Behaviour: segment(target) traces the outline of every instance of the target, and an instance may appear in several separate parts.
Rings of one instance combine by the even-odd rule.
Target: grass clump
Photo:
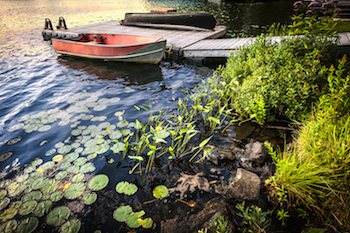
[[[346,55],[338,62],[337,69],[332,65],[327,76],[328,86],[328,91],[320,96],[318,104],[315,109],[303,123],[298,134],[299,135],[292,150],[281,153],[275,153],[269,146],[269,151],[273,158],[276,164],[276,174],[267,180],[267,184],[270,189],[270,193],[275,199],[276,203],[286,203],[288,208],[293,207],[291,199],[295,205],[299,203],[306,207],[310,208],[323,220],[322,224],[331,228],[346,231],[350,231],[350,213],[348,204],[350,200],[349,174],[350,170],[350,102],[349,98],[350,94],[350,74],[346,72]]]

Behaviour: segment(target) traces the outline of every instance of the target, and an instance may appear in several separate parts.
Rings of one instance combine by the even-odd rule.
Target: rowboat
[[[143,36],[126,35],[106,34],[83,34],[76,37],[63,39],[58,39],[52,38],[52,44],[55,51],[60,54],[93,59],[101,59],[107,61],[140,62],[138,63],[152,63],[156,64],[160,62],[164,56],[166,44],[166,40],[162,38]]]

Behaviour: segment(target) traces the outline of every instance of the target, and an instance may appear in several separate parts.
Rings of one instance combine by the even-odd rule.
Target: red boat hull
[[[164,55],[166,43],[166,40],[160,38],[140,36],[124,35],[102,34],[95,35],[87,34],[80,38],[70,39],[52,39],[53,47],[57,53],[74,56],[112,61],[138,62],[145,63],[159,63],[162,59]],[[100,40],[102,37],[102,42],[94,42]],[[99,38],[93,39],[94,36]]]

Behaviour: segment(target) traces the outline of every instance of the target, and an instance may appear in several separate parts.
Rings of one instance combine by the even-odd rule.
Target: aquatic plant
[[[269,229],[271,225],[271,219],[267,217],[272,213],[272,210],[265,211],[261,211],[263,210],[257,206],[249,206],[245,208],[245,202],[240,203],[242,204],[237,203],[236,207],[239,211],[241,211],[236,214],[244,219],[244,223],[248,227],[241,229],[245,233],[248,229],[248,232],[268,232]]]

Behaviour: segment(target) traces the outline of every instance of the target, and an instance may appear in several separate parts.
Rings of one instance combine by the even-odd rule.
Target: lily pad
[[[132,207],[131,208],[128,204],[127,206],[122,206],[116,209],[113,214],[114,219],[118,221],[119,222],[125,222],[129,217],[130,219],[130,217],[132,213],[133,212]]]
[[[84,178],[84,174],[80,173],[77,174],[72,177],[72,182],[75,183],[82,182],[80,181]]]
[[[82,195],[85,190],[85,185],[81,183],[72,183],[64,192],[64,194],[65,198],[70,199],[74,199]]]
[[[56,148],[60,148],[64,146],[65,144],[62,142],[58,142],[60,143],[56,143],[54,147]]]
[[[16,220],[11,220],[9,221],[8,221],[5,223],[1,225],[0,226],[0,232],[5,233],[10,233],[14,232],[17,227],[17,225],[18,225]]]
[[[97,199],[97,194],[95,193],[92,193],[88,194],[89,195],[83,197],[84,204],[86,205],[90,205],[94,203]]]
[[[49,181],[49,179],[45,177],[40,177],[35,180],[34,181],[31,186],[32,189],[35,190],[39,189],[45,186]]]
[[[43,132],[47,131],[51,129],[51,126],[49,125],[45,125],[41,126],[38,130],[39,132]]]
[[[142,227],[146,229],[150,229],[152,227],[153,223],[153,222],[152,218],[147,218],[143,220],[142,223]]]
[[[38,204],[33,212],[35,216],[39,217],[43,217],[44,215],[48,213],[52,205],[52,202],[48,200],[44,201],[43,201]]]
[[[64,158],[65,161],[70,162],[74,161],[75,160],[79,157],[79,154],[74,152],[67,154]]]
[[[116,191],[121,194],[123,194],[126,187],[127,186],[130,184],[126,181],[122,181],[120,182],[116,185]]]
[[[86,157],[88,161],[97,157],[97,154],[95,153],[93,154],[91,154]]]
[[[50,212],[46,218],[47,224],[57,227],[63,224],[68,218],[70,214],[70,210],[68,207],[64,206],[59,206],[61,207],[57,207]]]
[[[35,217],[32,217],[25,219],[19,224],[17,228],[16,233],[32,233],[37,227],[39,222],[37,218]]]
[[[153,191],[153,196],[158,199],[161,198],[163,198],[167,196],[168,194],[168,189],[167,187],[163,185],[158,185],[160,186],[156,186]]]
[[[25,181],[29,176],[26,172],[25,174],[23,174],[17,177],[16,180],[17,182],[21,182],[20,183]],[[0,193],[0,200],[1,198],[1,191]]]
[[[18,213],[21,215],[27,215],[33,211],[36,207],[37,206],[37,202],[33,200],[32,201],[24,202],[20,207],[18,210]]]
[[[85,164],[87,162],[87,158],[83,157],[81,157],[79,158],[74,161],[74,165],[80,166]]]
[[[114,153],[118,153],[125,150],[126,148],[125,144],[121,142],[118,142],[112,146],[111,149]]]
[[[75,143],[71,144],[71,147],[74,149],[78,148],[80,145],[81,144],[77,142],[73,142]]]
[[[7,191],[5,189],[1,189],[0,192],[0,199],[4,198],[7,194]]]
[[[75,165],[71,166],[65,170],[68,172],[71,173],[75,173],[79,171],[79,166]]]
[[[76,153],[80,153],[83,152],[84,149],[81,147],[77,148],[73,151]]]
[[[46,156],[50,156],[54,154],[56,151],[56,149],[51,149],[45,153]]]
[[[124,120],[122,121],[121,121],[117,123],[117,127],[123,128],[127,126],[128,126],[129,122],[125,120]]]
[[[21,123],[19,123],[17,124],[12,126],[8,131],[12,132],[23,128],[25,124]]]
[[[69,162],[63,162],[60,166],[61,169],[65,169],[69,168],[72,164]]]
[[[52,158],[52,161],[57,162],[62,160],[63,159],[63,155],[61,154],[57,155]]]
[[[26,173],[30,173],[32,172],[37,168],[35,166],[30,166],[24,169],[25,174]]]
[[[100,104],[106,104],[110,102],[111,101],[107,98],[102,98],[98,100],[97,103]]]
[[[81,165],[80,172],[83,173],[87,173],[92,172],[96,169],[93,163],[89,162],[87,163],[82,166]]]
[[[113,132],[109,134],[109,136],[111,140],[115,140],[121,138],[122,137],[122,133],[118,130],[117,131],[113,131]]]
[[[84,155],[87,154],[95,153],[99,147],[97,146],[99,145],[92,145],[94,146],[86,147],[83,153]]]
[[[96,151],[97,154],[102,154],[108,151],[109,149],[109,145],[106,143],[102,143],[104,144],[98,145],[98,149]]]
[[[49,194],[55,191],[58,185],[58,183],[54,180],[49,180],[47,184],[43,187],[42,186],[41,191],[45,194]]]
[[[128,195],[132,195],[136,193],[138,189],[136,185],[134,184],[129,183],[125,188],[124,190],[124,194]]]
[[[27,185],[25,185],[15,181],[16,182],[12,182],[7,188],[8,194],[6,194],[10,197],[13,197],[18,195],[22,193],[26,188],[27,190]]]
[[[142,210],[142,211],[137,212],[132,214],[126,221],[127,225],[131,228],[137,228],[141,226],[143,220],[139,218],[142,217],[145,213],[146,212]]]
[[[82,130],[80,129],[74,129],[76,130],[72,130],[71,134],[74,136],[77,136],[81,134],[82,132]]]
[[[8,220],[13,218],[17,213],[17,209],[15,208],[10,208],[8,209],[7,209],[3,212],[0,214],[0,222],[4,222]]]
[[[41,165],[43,162],[43,160],[39,158],[36,159],[30,164],[35,167]]]
[[[112,103],[116,103],[120,101],[120,98],[119,97],[115,97],[113,98],[112,98],[109,100],[111,104]]]
[[[74,220],[68,221],[62,225],[61,229],[61,233],[78,233],[81,227],[81,223],[80,220],[76,219],[72,219]]]
[[[96,106],[92,109],[95,111],[102,111],[106,109],[107,107],[107,105],[100,104]]]
[[[6,197],[0,200],[0,210],[1,210],[7,207],[7,206],[10,202],[10,199],[7,197]]]
[[[30,174],[30,179],[38,178],[43,176],[43,172],[39,171],[37,171]],[[28,181],[27,179],[26,181]]]
[[[58,180],[60,180],[66,177],[67,176],[67,172],[65,171],[61,171],[59,172],[55,175],[55,179]]]
[[[62,199],[63,195],[63,192],[61,191],[57,191],[51,194],[51,200],[54,202],[56,202]]]
[[[58,149],[58,153],[62,154],[66,154],[70,152],[72,148],[71,147],[70,145],[66,145]]]
[[[22,201],[25,202],[31,201],[34,200],[38,200],[42,198],[42,193],[39,191],[34,191],[29,193],[28,193],[23,197]]]
[[[16,201],[12,203],[10,207],[10,208],[14,208],[18,209],[22,204],[22,201]]]
[[[45,169],[46,170],[53,168],[55,164],[56,163],[52,161],[48,161],[50,162],[47,162],[42,165],[41,164],[41,168]]]
[[[109,181],[109,179],[107,175],[103,174],[100,174],[95,176],[89,181],[88,185],[89,189],[94,190],[92,191],[97,191],[101,190],[106,187]]]

